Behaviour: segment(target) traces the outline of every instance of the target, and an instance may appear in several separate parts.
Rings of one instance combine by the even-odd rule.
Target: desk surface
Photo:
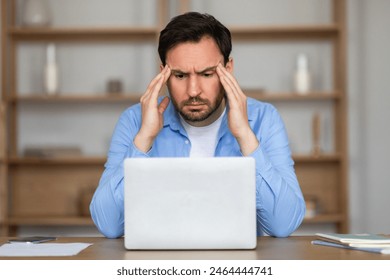
[[[255,259],[276,260],[337,260],[341,259],[352,260],[390,260],[390,255],[385,255],[373,253],[315,245],[311,245],[311,241],[315,239],[313,236],[294,236],[286,238],[259,237],[256,250],[224,250],[210,251],[206,250],[176,251],[125,251],[123,239],[108,239],[101,237],[66,237],[60,238],[55,242],[80,242],[93,243],[93,245],[82,251],[77,256],[69,257],[60,257],[32,258],[35,259],[64,259],[87,260],[123,260],[128,259],[145,260],[150,259],[157,260],[161,259],[172,260],[213,260],[217,259],[222,260],[230,259],[235,260],[251,260]],[[9,238],[5,237],[0,237],[0,244],[6,243]],[[20,258],[0,258],[1,259],[22,259]]]

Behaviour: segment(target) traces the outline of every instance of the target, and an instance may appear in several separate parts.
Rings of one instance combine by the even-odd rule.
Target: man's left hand
[[[259,143],[255,135],[249,125],[247,114],[247,98],[241,89],[237,81],[233,75],[225,68],[220,63],[217,67],[217,73],[224,88],[226,92],[227,100],[229,105],[228,118],[229,129],[233,135],[237,140],[240,146],[242,154],[245,156],[250,154],[258,147]]]

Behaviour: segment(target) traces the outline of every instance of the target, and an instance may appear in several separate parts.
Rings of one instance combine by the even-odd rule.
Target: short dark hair
[[[165,65],[167,52],[178,44],[186,42],[199,42],[204,36],[209,36],[214,39],[224,58],[224,65],[229,61],[229,57],[232,49],[231,34],[227,28],[211,15],[207,14],[203,14],[196,12],[189,12],[184,14],[174,17],[160,33],[158,51],[162,64]]]

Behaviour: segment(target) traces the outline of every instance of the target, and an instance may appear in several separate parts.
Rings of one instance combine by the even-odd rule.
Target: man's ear
[[[227,62],[225,67],[226,69],[229,73],[233,73],[234,64],[233,60],[234,59],[230,57],[228,62]]]

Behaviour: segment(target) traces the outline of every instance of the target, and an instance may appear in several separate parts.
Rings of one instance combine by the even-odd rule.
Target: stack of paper
[[[385,254],[390,254],[390,238],[382,235],[374,234],[329,234],[317,233],[316,235],[319,239],[312,241],[312,244],[319,245],[331,246],[341,248],[351,249],[364,251]]]
[[[92,245],[92,243],[44,243],[40,244],[28,243],[8,243],[0,246],[0,257],[36,257],[71,256],[77,255],[81,251]]]

